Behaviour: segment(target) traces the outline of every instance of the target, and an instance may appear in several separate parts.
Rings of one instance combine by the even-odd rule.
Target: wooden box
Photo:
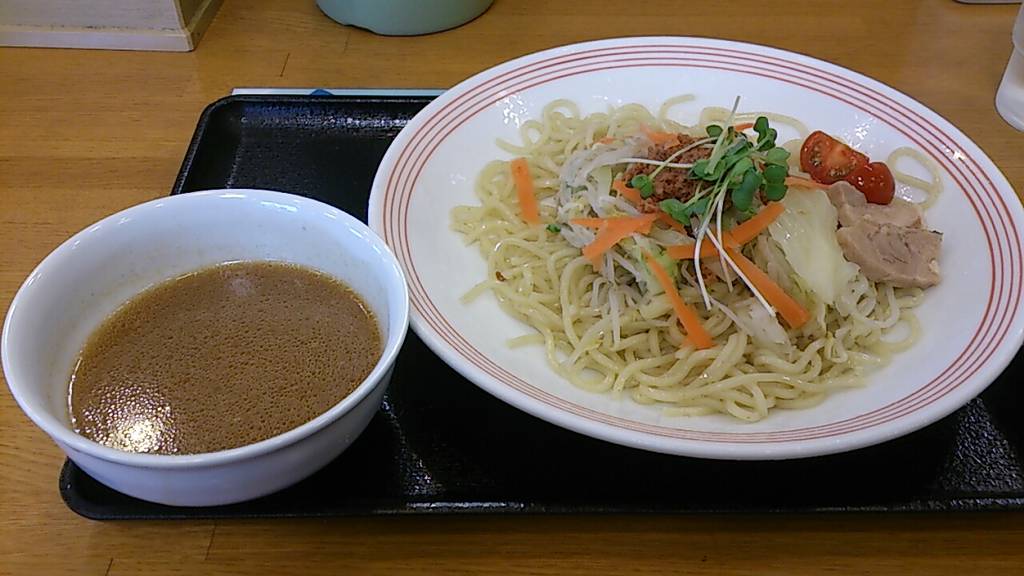
[[[189,51],[193,49],[219,7],[221,0],[1,0],[0,4],[0,46],[19,46],[172,51]]]

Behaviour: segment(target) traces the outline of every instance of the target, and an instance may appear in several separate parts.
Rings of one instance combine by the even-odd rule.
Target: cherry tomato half
[[[889,204],[893,199],[895,187],[894,179],[890,170],[884,162],[871,162],[850,173],[845,179],[864,194],[868,202],[879,204]]]
[[[815,131],[807,137],[801,149],[800,160],[801,169],[809,174],[813,180],[825,184],[830,184],[843,179],[859,168],[868,164],[868,156],[856,151],[822,131]]]

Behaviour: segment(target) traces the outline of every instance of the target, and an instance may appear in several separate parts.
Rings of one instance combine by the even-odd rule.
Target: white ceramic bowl
[[[263,496],[299,481],[334,459],[362,432],[378,408],[407,329],[408,299],[404,274],[387,246],[361,222],[341,211],[317,201],[283,193],[253,190],[220,190],[162,198],[127,209],[90,226],[58,247],[34,270],[17,293],[8,313],[1,340],[4,372],[12,394],[26,414],[81,468],[109,487],[141,499],[170,505],[204,506],[226,504]],[[382,357],[366,380],[330,410],[296,429],[251,445],[212,453],[176,456],[127,453],[98,444],[71,431],[67,410],[67,380],[74,360],[88,335],[119,305],[148,286],[201,267],[236,260],[274,260],[309,266],[343,281],[362,295],[379,319],[386,339]]]

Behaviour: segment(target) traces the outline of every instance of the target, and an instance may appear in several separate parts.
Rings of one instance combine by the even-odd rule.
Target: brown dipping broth
[[[382,337],[375,317],[363,300],[345,284],[317,271],[295,265],[267,262],[237,262],[206,268],[157,285],[133,297],[107,318],[85,343],[71,376],[69,386],[69,411],[73,429],[87,438],[119,450],[165,454],[196,454],[234,448],[264,440],[300,426],[327,411],[355,389],[373,369],[382,354]]]

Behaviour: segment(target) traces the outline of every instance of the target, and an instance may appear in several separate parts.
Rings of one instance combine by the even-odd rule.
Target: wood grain
[[[764,43],[825,58],[889,83],[944,115],[980,144],[1019,189],[1024,181],[1024,138],[999,119],[992,101],[1009,53],[1015,6],[970,6],[947,0],[787,1],[777,0],[721,2],[497,0],[491,10],[467,26],[437,35],[390,39],[335,24],[320,13],[312,0],[227,0],[195,53],[182,54],[20,49],[0,49],[0,301],[5,307],[31,268],[66,237],[100,217],[136,203],[167,194],[202,107],[238,86],[447,87],[471,74],[511,57],[573,41],[637,34],[698,34]],[[1024,518],[1021,514],[794,516],[348,518],[337,520],[97,523],[78,518],[61,503],[55,480],[63,457],[4,394],[0,394],[0,574],[118,574],[365,573],[396,574],[425,572],[575,574],[686,571],[701,574],[933,573],[1024,574]]]

